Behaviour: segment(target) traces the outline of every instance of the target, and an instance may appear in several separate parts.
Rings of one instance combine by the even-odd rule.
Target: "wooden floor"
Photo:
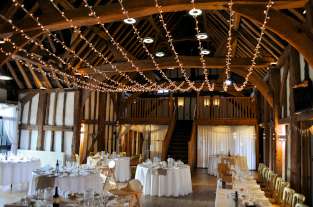
[[[216,184],[216,177],[210,176],[207,174],[207,170],[201,169],[196,169],[192,174],[193,194],[183,197],[176,198],[174,197],[154,197],[146,196],[142,198],[142,207],[202,207],[214,207],[215,194]],[[0,191],[0,207],[4,206],[5,203],[10,203],[18,200],[26,195],[26,192],[18,193],[5,193]]]

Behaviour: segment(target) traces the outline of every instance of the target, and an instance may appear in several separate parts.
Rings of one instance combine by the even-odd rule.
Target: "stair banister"
[[[176,126],[176,106],[173,100],[173,98],[174,97],[170,96],[169,101],[170,116],[170,120],[168,126],[167,132],[162,144],[162,160],[165,160],[167,156],[169,145],[170,144],[173,133]]]
[[[196,149],[197,131],[196,117],[197,115],[197,104],[195,107],[193,121],[192,130],[188,144],[188,163],[191,169],[194,169],[195,165],[196,155]]]

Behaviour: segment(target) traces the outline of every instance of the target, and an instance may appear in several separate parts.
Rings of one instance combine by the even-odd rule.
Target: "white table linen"
[[[248,201],[252,201],[258,204],[258,206],[263,207],[270,207],[272,206],[269,200],[265,197],[265,193],[260,189],[260,187],[253,178],[248,175],[246,175],[244,179],[243,177],[239,182],[235,180],[235,184],[233,184],[233,189],[223,189],[219,187],[221,186],[218,182],[217,186],[215,203],[215,207],[231,207],[235,206],[235,202],[233,199],[233,195],[235,191],[237,191],[239,196],[239,201],[237,201],[241,204]]]
[[[129,180],[130,180],[131,175],[130,170],[130,158],[128,157],[118,157],[110,159],[108,158],[102,158],[99,156],[97,157],[88,157],[87,160],[87,165],[89,165],[93,167],[97,166],[100,161],[104,161],[105,165],[108,165],[109,162],[113,160],[115,163],[114,175],[117,182],[126,182]]]
[[[98,193],[102,192],[102,185],[103,181],[99,173],[95,172],[93,173],[83,173],[79,175],[75,175],[57,176],[55,179],[55,186],[58,186],[58,188],[61,193],[68,192],[83,193],[87,190],[91,190],[94,192],[98,192]],[[31,185],[29,186],[28,195],[34,195],[36,191],[36,178],[40,175],[33,172]]]
[[[208,174],[215,176],[217,176],[218,172],[218,163],[221,163],[221,160],[224,158],[228,158],[230,157],[226,156],[217,155],[213,155],[208,157]],[[248,171],[247,160],[245,156],[231,156],[230,158],[232,159],[234,159],[235,165],[234,167],[237,168],[242,171]]]
[[[158,197],[165,196],[175,196],[175,197],[187,195],[192,193],[192,186],[190,168],[188,165],[180,166],[181,167],[166,168],[168,174],[162,175],[152,173],[153,169],[152,166],[148,166],[141,164],[137,166],[136,172],[135,179],[137,179],[142,183],[143,187],[143,195],[160,196]]]
[[[0,163],[0,186],[6,186],[11,185],[22,184],[30,182],[32,178],[32,172],[36,169],[40,168],[40,160],[36,159],[22,159],[24,160],[18,159],[14,159],[12,160],[1,160]]]

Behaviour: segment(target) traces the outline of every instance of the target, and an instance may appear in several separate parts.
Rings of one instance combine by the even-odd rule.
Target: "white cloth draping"
[[[236,155],[245,156],[247,160],[248,170],[256,170],[255,134],[255,126],[198,126],[197,151],[197,167],[205,168],[208,167],[208,160],[210,156],[221,155],[226,155],[230,152],[231,155]]]
[[[16,151],[17,147],[17,131],[18,133],[17,124],[17,106],[14,105],[0,104],[0,115],[3,119],[3,127],[8,138],[11,143],[11,149],[14,153]]]
[[[117,182],[128,182],[126,181],[130,180],[130,158],[128,157],[119,157],[111,159],[107,159],[105,158],[103,159],[99,157],[88,157],[87,160],[87,165],[94,167],[96,167],[100,161],[105,161],[104,164],[107,165],[112,159],[115,163],[114,175]]]
[[[98,192],[98,193],[102,192],[102,178],[101,178],[99,173],[94,172],[94,173],[83,174],[77,175],[57,176],[55,179],[55,186],[58,186],[58,188],[61,193],[68,192],[72,192],[83,193],[87,190],[91,190],[94,192]],[[36,191],[36,178],[40,175],[33,172],[31,185],[29,186],[28,195],[34,195]]]
[[[230,156],[232,157],[224,156],[215,155],[213,156],[209,156],[208,159],[208,174],[212,175],[217,176],[218,170],[218,163],[221,163],[223,158],[229,159],[233,159],[234,161],[235,166],[234,167],[239,170],[244,172],[248,170],[247,164],[247,160],[245,156]]]
[[[179,167],[167,168],[167,174],[165,175],[153,174],[153,168],[141,164],[137,166],[136,172],[135,179],[137,179],[142,183],[143,187],[143,191],[144,195],[159,196],[175,196],[175,197],[187,195],[192,193],[192,186],[190,168],[188,165],[186,165]]]
[[[31,181],[32,177],[32,171],[38,168],[40,168],[40,160],[36,159],[32,160],[33,159],[27,159],[23,160],[1,160],[0,163],[0,186],[7,186],[11,185],[27,183]]]
[[[257,206],[267,207],[271,207],[272,206],[268,198],[266,198],[264,193],[254,179],[249,176],[246,176],[246,179],[240,180],[241,181],[236,181],[236,184],[233,184],[233,189],[221,189],[219,184],[217,184],[216,196],[215,203],[215,207],[231,207],[235,206],[235,203],[233,199],[233,195],[236,190],[239,194],[239,203],[241,204],[248,201],[252,201],[257,204],[259,204]],[[245,206],[243,205],[238,205],[241,206]]]

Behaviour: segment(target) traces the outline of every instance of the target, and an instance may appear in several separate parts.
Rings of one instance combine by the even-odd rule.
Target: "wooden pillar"
[[[47,93],[39,93],[39,99],[37,115],[38,136],[37,141],[37,150],[43,150],[44,146],[44,136],[45,138],[44,131],[43,126],[44,126],[46,118],[45,119],[46,115],[47,109],[46,111],[47,105]]]
[[[263,141],[264,149],[264,162],[268,167],[270,164],[270,134],[269,115],[270,107],[267,103],[265,99],[264,101],[264,130],[263,137],[264,143]]]
[[[289,100],[290,104],[290,108],[289,108],[291,120],[290,122],[291,138],[290,136],[291,142],[291,167],[291,174],[290,179],[291,187],[293,187],[296,191],[300,191],[301,177],[301,146],[299,133],[295,129],[295,127],[299,127],[298,123],[295,119],[293,115],[295,111],[293,88],[292,87],[300,81],[300,68],[299,55],[297,51],[293,48],[291,48],[290,53],[290,69],[289,67],[290,75],[290,87],[289,85],[290,95]]]
[[[102,91],[99,95],[99,109],[98,126],[98,135],[99,133],[98,140],[98,151],[105,151],[105,130],[106,112],[106,107],[107,109],[106,102],[106,93],[102,93]]]
[[[82,96],[82,91],[80,90],[76,90],[74,96],[74,123],[73,134],[73,138],[72,153],[80,154],[79,153],[80,143],[81,125],[81,113],[82,99],[81,94]]]
[[[278,138],[278,131],[280,115],[280,69],[276,67],[271,67],[270,70],[270,83],[273,93],[273,139],[272,155],[273,155],[272,160],[272,164],[273,162],[272,168],[275,169],[276,173],[281,176],[282,174],[282,145]]]

